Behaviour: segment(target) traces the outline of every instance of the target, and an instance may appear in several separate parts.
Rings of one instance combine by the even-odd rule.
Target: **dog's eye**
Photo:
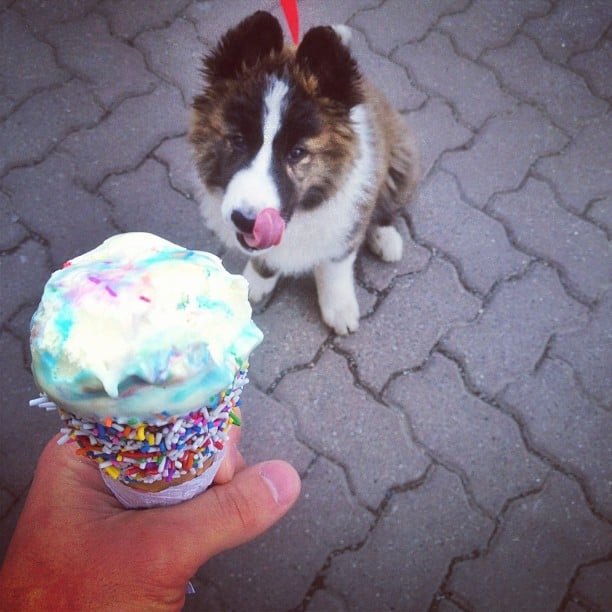
[[[288,155],[288,159],[289,163],[294,164],[298,162],[307,155],[307,150],[303,147],[299,146],[295,146],[289,151]]]
[[[228,136],[228,140],[233,149],[241,151],[246,148],[246,140],[243,135],[239,134],[232,134]]]

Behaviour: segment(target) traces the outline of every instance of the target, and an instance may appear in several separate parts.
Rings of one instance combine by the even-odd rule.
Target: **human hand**
[[[247,468],[237,448],[240,428],[232,427],[226,456],[215,479],[215,485],[199,496],[175,506],[138,510],[125,510],[105,486],[97,468],[92,462],[76,455],[72,445],[58,446],[55,438],[47,444],[39,460],[31,488],[0,573],[0,609],[31,609],[88,609],[155,610],[180,609],[184,603],[186,585],[198,568],[214,555],[249,541],[269,528],[284,515],[298,497],[300,488],[299,476],[288,463],[270,460]]]

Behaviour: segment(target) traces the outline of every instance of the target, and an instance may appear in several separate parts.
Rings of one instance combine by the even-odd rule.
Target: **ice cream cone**
[[[63,423],[59,443],[75,442],[77,453],[96,462],[108,486],[124,504],[134,507],[176,503],[201,491],[210,484],[220,464],[231,425],[240,423],[236,411],[247,376],[249,352],[261,341],[262,335],[250,318],[246,281],[225,271],[216,257],[199,251],[190,251],[149,234],[126,234],[111,238],[98,248],[67,263],[64,269],[52,275],[31,325],[32,370],[43,395],[31,403],[58,407]]]

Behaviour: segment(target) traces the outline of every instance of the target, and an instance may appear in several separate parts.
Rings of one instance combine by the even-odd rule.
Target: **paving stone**
[[[105,0],[97,9],[106,16],[109,21],[113,35],[126,39],[132,39],[142,31],[162,28],[169,24],[179,12],[189,4],[189,0],[165,0],[155,5],[152,11],[150,0],[130,0],[130,2],[123,2],[115,0]]]
[[[523,373],[531,372],[541,357],[552,334],[579,324],[586,314],[585,308],[566,295],[555,272],[543,264],[536,264],[521,278],[506,282],[495,292],[491,301],[479,319],[466,325],[455,327],[443,342],[444,346],[459,357],[464,365],[470,381],[476,388],[493,396]]]
[[[101,117],[102,110],[95,102],[92,96],[80,82],[73,80],[57,88],[40,92],[30,97],[0,125],[0,176],[12,166],[27,164],[39,161],[71,132],[87,125],[91,125]]]
[[[398,262],[384,262],[370,253],[368,249],[364,248],[357,261],[357,275],[367,287],[380,291],[387,289],[398,275],[420,272],[428,265],[430,258],[430,252],[425,248],[416,244],[410,235],[404,220],[400,218],[395,224],[402,237],[404,242],[402,259]],[[413,203],[408,205],[408,209],[412,210]]]
[[[110,210],[102,198],[90,194],[76,184],[77,177],[74,162],[63,154],[55,153],[37,165],[14,170],[7,175],[3,181],[10,196],[13,208],[23,219],[27,219],[30,228],[48,241],[52,265],[56,270],[67,260],[93,248],[110,235],[117,233],[117,228],[112,223]]]
[[[612,233],[612,197],[604,198],[595,201],[590,205],[586,213],[586,216],[605,230],[609,237]]]
[[[317,301],[316,292],[312,279],[305,279],[298,281],[292,280],[281,284],[275,292],[273,298],[263,312],[254,316],[254,320],[264,334],[264,341],[250,357],[250,377],[261,389],[267,389],[276,381],[283,372],[293,367],[305,365],[312,362],[321,346],[330,333],[322,322]]]
[[[460,470],[469,482],[469,487],[478,503],[492,515],[499,513],[507,499],[515,497],[539,486],[548,468],[526,450],[516,423],[506,415],[470,394],[464,387],[457,366],[442,356],[435,354],[423,370],[405,375],[394,380],[385,396],[401,407],[408,416],[414,436],[431,451],[434,456],[445,465]]]
[[[185,135],[165,140],[154,152],[155,158],[159,160],[166,166],[169,180],[174,189],[180,192],[186,197],[193,199],[197,201],[197,195],[201,189],[194,162],[192,150]]]
[[[25,494],[22,494],[10,509],[5,517],[0,520],[0,558],[4,559],[5,553],[7,549],[14,531],[17,521],[22,512],[25,499]]]
[[[205,49],[199,39],[194,25],[186,19],[179,18],[174,21],[164,30],[146,31],[139,35],[134,42],[135,46],[141,50],[146,58],[147,64],[153,72],[180,89],[186,104],[190,104],[193,97],[201,89],[202,79],[200,72],[202,64],[202,59]]]
[[[608,38],[603,38],[600,45],[591,51],[587,51],[573,56],[569,63],[571,67],[582,75],[595,94],[605,99],[612,99],[612,81],[609,77],[609,68],[612,63],[612,41]]]
[[[445,172],[437,172],[421,189],[419,197],[412,208],[413,230],[417,239],[423,241],[450,256],[460,269],[462,280],[469,288],[484,295],[488,293],[496,281],[506,278],[523,270],[529,261],[529,257],[515,250],[510,244],[503,227],[500,223],[473,207],[463,202],[454,177]]]
[[[280,12],[278,12],[279,4],[277,0],[242,0],[238,3],[233,3],[232,10],[227,10],[225,0],[208,2],[192,2],[184,12],[185,16],[193,21],[196,26],[198,33],[208,45],[216,45],[221,35],[225,33],[228,29],[235,26],[243,19],[258,10],[277,11],[277,18],[283,23]],[[300,5],[300,13],[303,11]]]
[[[112,204],[113,218],[123,231],[142,231],[154,233],[188,248],[207,250],[207,244],[211,237],[211,232],[204,225],[195,202],[186,198],[172,188],[169,182],[165,167],[155,160],[147,159],[137,170],[118,175],[112,175],[103,182],[99,190]],[[173,214],[168,214],[169,209]]]
[[[12,8],[18,11],[28,22],[31,28],[36,32],[42,34],[58,23],[76,20],[84,16],[88,13],[95,7],[99,0],[82,0],[65,2],[55,2],[47,0],[18,0],[12,4]]]
[[[422,108],[408,115],[409,120],[415,134],[421,160],[421,171],[423,179],[428,176],[437,160],[444,151],[458,148],[466,144],[473,137],[473,133],[457,121],[450,106],[438,98],[430,98]]]
[[[4,359],[3,366],[3,425],[0,429],[0,444],[3,466],[2,475],[3,487],[17,498],[26,490],[32,478],[37,459],[48,440],[59,431],[61,421],[56,413],[46,413],[38,409],[31,408],[28,404],[30,399],[38,396],[38,392],[33,382],[33,378],[25,363],[25,357],[21,343],[11,334],[3,332],[0,336],[0,348],[5,355],[10,355],[12,359]]]
[[[497,196],[491,201],[490,210],[509,227],[515,244],[521,249],[559,265],[563,275],[572,287],[590,300],[596,299],[609,284],[612,277],[612,251],[608,240],[604,232],[592,224],[558,206],[550,187],[544,183],[530,178],[522,188],[514,192]]]
[[[0,491],[0,519],[4,518],[10,511],[10,510],[15,504],[17,499],[13,494],[6,490],[3,487]]]
[[[571,368],[559,360],[546,359],[535,373],[522,376],[505,390],[502,397],[520,417],[529,434],[529,438],[536,449],[558,462],[565,471],[577,475],[586,485],[588,491],[599,512],[612,518],[612,478],[609,471],[612,460],[612,421],[608,412],[588,401],[576,386]]]
[[[480,132],[471,147],[464,151],[448,152],[441,157],[441,166],[456,175],[466,195],[479,207],[483,207],[494,193],[518,188],[532,165],[539,157],[557,152],[566,144],[567,140],[560,130],[556,128],[538,111],[530,106],[521,105],[511,113],[492,118]],[[476,167],[480,172],[473,172]]]
[[[369,290],[362,287],[360,283],[356,281],[356,293],[360,314],[361,320],[372,314],[375,308],[377,300],[377,296]]]
[[[88,189],[94,189],[107,175],[136,167],[150,151],[158,146],[163,139],[178,136],[185,133],[187,128],[187,113],[178,90],[165,84],[160,84],[151,94],[127,99],[114,109],[110,115],[93,128],[74,133],[63,143],[63,147],[78,160],[80,175]]]
[[[495,69],[505,86],[522,99],[545,108],[552,122],[574,134],[589,119],[605,112],[608,106],[604,101],[593,96],[589,91],[583,79],[575,73],[542,58],[534,42],[524,36],[517,36],[505,47],[488,52],[482,56],[483,61]]]
[[[2,232],[0,232],[0,250],[8,250],[17,246],[27,237],[27,232],[21,222],[19,217],[11,206],[9,199],[4,193],[0,192],[0,227],[2,227]]]
[[[350,45],[351,52],[358,64],[360,71],[369,81],[383,92],[393,107],[400,111],[417,109],[427,100],[427,96],[412,84],[404,68],[396,63],[370,50],[365,37],[362,33],[356,30],[352,30],[352,37]]]
[[[375,8],[365,10],[356,15],[353,21],[356,27],[367,28],[372,45],[380,52],[387,54],[400,45],[409,41],[415,41],[422,38],[439,19],[444,15],[463,10],[469,3],[465,0],[432,0],[418,10],[412,10],[401,0],[388,0]],[[396,23],[402,23],[401,29],[396,27]]]
[[[205,609],[208,612],[224,612],[226,609],[222,599],[220,589],[215,585],[209,582],[203,582],[197,576],[193,576],[190,581],[196,592],[187,595],[181,612],[200,612]]]
[[[603,405],[612,407],[612,377],[610,377],[610,365],[612,361],[612,291],[608,291],[602,298],[586,324],[577,330],[560,333],[556,336],[552,344],[550,354],[570,363],[582,384],[583,389]]]
[[[298,441],[296,434],[297,422],[291,410],[273,398],[264,394],[251,383],[245,387],[241,397],[242,422],[243,426],[240,441],[240,449],[248,465],[271,459],[280,459],[290,462],[300,474],[304,474],[309,466],[316,457],[313,451]]]
[[[224,610],[288,610],[297,607],[302,601],[309,587],[331,551],[352,547],[366,538],[373,518],[371,514],[358,505],[346,486],[341,468],[320,457],[302,482],[302,492],[300,498],[290,513],[268,532],[253,542],[209,561],[198,573],[199,578],[220,585],[233,584],[231,589],[223,588]],[[325,512],[320,505],[320,499],[325,499]]]
[[[48,266],[47,254],[44,248],[37,242],[33,240],[27,240],[12,252],[0,254],[0,323],[5,323],[18,309],[22,305],[26,303],[38,303],[39,297],[50,272]]]
[[[342,612],[348,610],[348,609],[343,603],[341,599],[335,596],[326,590],[317,590],[312,597],[308,600],[305,608],[306,612],[319,612],[323,611],[328,612]]]
[[[563,607],[563,612],[588,612],[587,609],[575,601],[570,601],[566,602],[568,603]]]
[[[363,546],[334,557],[324,582],[348,601],[350,610],[427,610],[436,592],[443,580],[452,558],[483,548],[492,530],[492,523],[469,505],[458,477],[439,467],[432,470],[425,482],[416,489],[394,495],[384,513]]]
[[[609,602],[612,601],[612,582],[610,578],[612,575],[612,561],[608,560],[589,566],[584,567],[579,570],[577,578],[573,585],[573,590],[579,592],[581,600],[587,600],[595,609],[595,605],[602,610],[604,610],[609,607]]]
[[[426,271],[417,275],[398,278],[392,290],[376,310],[376,315],[362,321],[358,334],[338,339],[336,344],[351,354],[356,363],[361,381],[372,388],[380,391],[392,373],[416,367],[424,363],[436,343],[456,324],[462,324],[475,317],[480,306],[480,301],[463,289],[452,265],[435,258]]]
[[[73,73],[88,83],[96,98],[107,108],[128,97],[150,92],[158,82],[157,78],[146,69],[143,57],[135,48],[110,35],[107,22],[99,15],[92,14],[79,21],[60,24],[47,32],[47,39],[53,43],[59,62]],[[107,70],[109,65],[113,66],[113,70]]]
[[[461,612],[462,608],[450,601],[446,599],[441,599],[438,597],[436,597],[436,602],[437,604],[435,610],[438,612]]]
[[[53,56],[52,48],[35,38],[28,30],[28,26],[20,16],[10,9],[0,14],[0,90],[2,94],[0,98],[0,116],[6,115],[21,101],[36,91],[52,85],[60,83],[68,78],[67,73],[58,67]]]
[[[469,609],[505,611],[526,610],[557,610],[563,598],[570,580],[579,565],[607,554],[612,540],[612,530],[590,513],[578,485],[561,474],[552,473],[542,492],[514,501],[505,513],[499,529],[487,551],[476,559],[462,562],[456,565],[451,576],[450,589],[469,602]]]
[[[487,0],[473,3],[462,12],[444,17],[439,22],[438,27],[450,35],[460,52],[473,59],[477,59],[484,50],[494,48],[508,43],[526,18],[543,15],[551,8],[547,0]]]
[[[612,19],[612,9],[608,0],[585,0],[581,2],[576,2],[572,0],[561,0],[554,5],[550,14],[544,17],[528,21],[522,29],[537,40],[547,56],[559,62],[565,62],[572,54],[592,48],[595,42],[604,34]]]
[[[582,214],[589,203],[598,198],[609,197],[612,193],[612,169],[609,162],[610,144],[612,137],[612,118],[608,115],[589,122],[561,153],[539,160],[536,166],[536,170],[554,183],[566,207]]]
[[[432,32],[422,41],[402,46],[391,57],[406,66],[419,87],[429,93],[441,96],[455,108],[462,119],[472,127],[480,127],[490,115],[510,110],[515,104],[515,100],[500,88],[493,73],[481,65],[458,55],[454,50],[447,36],[438,32]],[[466,83],[470,83],[470,87],[466,87]]]
[[[38,305],[39,300],[38,299],[28,303],[19,308],[4,325],[4,329],[22,342],[23,350],[23,361],[29,366],[31,360],[29,347],[30,329],[30,322],[35,310]]]
[[[328,349],[312,369],[299,371],[285,376],[274,392],[274,397],[292,409],[297,418],[299,436],[318,452],[345,466],[356,496],[370,508],[375,508],[381,503],[389,488],[420,478],[429,463],[424,454],[411,440],[402,417],[398,412],[376,402],[365,392],[354,385],[347,363],[343,358]],[[362,444],[351,444],[355,439],[360,439]],[[324,415],[324,427],[320,415]],[[365,417],[355,419],[360,414]]]

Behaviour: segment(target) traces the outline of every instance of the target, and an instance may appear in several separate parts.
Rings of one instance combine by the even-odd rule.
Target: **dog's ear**
[[[210,55],[204,58],[204,73],[209,82],[219,79],[226,79],[235,78],[246,68],[251,68],[261,59],[273,52],[279,53],[283,46],[283,35],[281,27],[277,19],[269,13],[264,11],[259,11],[245,19],[225,34]]]
[[[362,102],[362,95],[360,85],[361,77],[356,62],[338,34],[330,26],[320,26],[311,29],[306,33],[296,53],[296,65],[305,72],[313,75],[317,81],[318,92],[323,96],[339,102],[349,108]]]

